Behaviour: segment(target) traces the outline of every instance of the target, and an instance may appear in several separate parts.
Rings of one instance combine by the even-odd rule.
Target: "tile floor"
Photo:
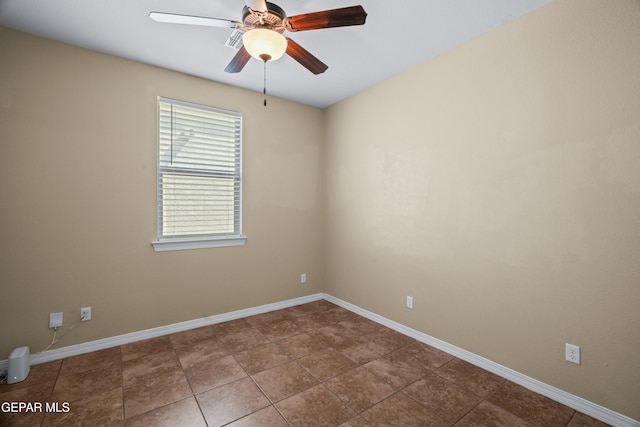
[[[44,412],[14,413],[0,412],[0,426],[251,426],[510,426],[601,426],[605,424],[497,376],[330,303],[322,300],[285,309],[33,366],[26,381],[12,385],[0,384],[0,402],[57,402],[62,412]]]

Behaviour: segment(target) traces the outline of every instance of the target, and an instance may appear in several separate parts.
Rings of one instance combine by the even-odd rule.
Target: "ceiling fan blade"
[[[149,17],[155,21],[163,23],[172,23],[215,27],[230,28],[237,28],[242,27],[241,22],[223,19],[205,17],[184,15],[160,12],[150,12]]]
[[[302,31],[345,26],[362,25],[365,23],[367,14],[363,7],[361,5],[342,8],[303,14],[285,18],[285,25],[288,31]]]
[[[288,43],[287,45],[286,54],[294,59],[314,74],[318,75],[324,72],[328,69],[328,66],[321,61],[290,38],[287,38]]]
[[[242,46],[231,61],[227,66],[224,71],[228,73],[237,73],[241,71],[249,60],[251,56],[244,46]]]
[[[266,12],[267,10],[267,5],[265,0],[245,0],[245,3],[247,7],[255,11],[262,12]]]

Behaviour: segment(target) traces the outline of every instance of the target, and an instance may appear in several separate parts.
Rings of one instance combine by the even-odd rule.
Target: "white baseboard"
[[[640,427],[640,422],[631,418],[542,382],[458,347],[381,316],[330,295],[325,294],[324,299],[362,316],[436,348],[477,366],[542,395],[592,417],[616,427]]]
[[[228,321],[324,299],[346,309],[452,355],[511,381],[517,384],[572,408],[587,415],[616,427],[640,427],[640,422],[525,375],[463,349],[396,322],[325,293],[318,293],[312,295],[206,317],[145,330],[61,348],[31,355],[31,364],[38,364],[152,338]],[[0,371],[8,367],[8,360],[0,360]]]
[[[182,322],[107,338],[38,353],[31,354],[30,361],[31,365],[44,363],[86,353],[166,335],[246,317],[319,300],[324,299],[324,294],[319,293],[297,298],[259,306]],[[7,359],[0,361],[0,370],[5,370],[9,364]]]

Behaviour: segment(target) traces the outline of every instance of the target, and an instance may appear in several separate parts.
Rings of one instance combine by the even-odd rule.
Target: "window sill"
[[[245,244],[247,237],[242,235],[237,236],[214,237],[194,238],[185,238],[165,239],[152,242],[155,252],[164,251],[168,251],[209,248],[218,247],[241,246]]]

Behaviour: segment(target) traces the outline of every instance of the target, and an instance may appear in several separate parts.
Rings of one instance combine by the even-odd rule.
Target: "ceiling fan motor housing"
[[[247,26],[269,28],[281,34],[284,33],[285,29],[283,22],[286,18],[286,14],[284,10],[275,4],[267,2],[267,12],[262,12],[254,11],[245,6],[243,9],[243,24]]]

